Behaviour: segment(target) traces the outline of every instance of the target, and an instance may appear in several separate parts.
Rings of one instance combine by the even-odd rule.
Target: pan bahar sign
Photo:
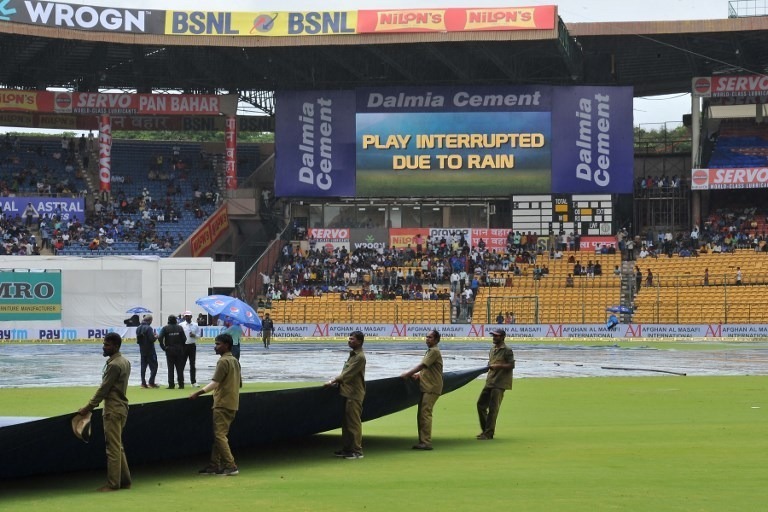
[[[14,321],[61,320],[61,306],[62,288],[60,272],[0,272],[0,321]]]
[[[516,194],[583,193],[631,193],[633,184],[632,88],[603,86],[565,87],[529,85],[525,86],[423,87],[370,88],[353,91],[289,91],[276,94],[276,194],[285,197],[404,197],[505,196]]]

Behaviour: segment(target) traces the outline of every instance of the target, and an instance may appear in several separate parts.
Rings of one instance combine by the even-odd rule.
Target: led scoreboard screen
[[[530,231],[540,234],[548,234],[550,229],[556,234],[562,231],[568,234],[572,232],[582,235],[610,235],[614,232],[613,227],[613,204],[611,195],[594,194],[582,195],[556,194],[552,195],[518,195],[512,196],[512,230],[524,232]]]

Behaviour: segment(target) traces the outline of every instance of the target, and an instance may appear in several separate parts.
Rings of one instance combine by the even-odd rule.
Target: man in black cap
[[[497,328],[491,331],[493,338],[493,347],[490,351],[486,383],[477,402],[477,408],[482,432],[475,437],[479,440],[492,440],[494,436],[496,421],[505,390],[512,388],[512,375],[515,364],[513,351],[504,344],[506,333],[502,328]]]
[[[183,328],[178,323],[176,315],[169,315],[168,320],[168,324],[161,329],[158,338],[161,349],[165,351],[168,369],[168,389],[175,389],[174,374],[174,368],[178,379],[179,389],[184,389],[184,369],[185,365],[184,346],[187,338]]]

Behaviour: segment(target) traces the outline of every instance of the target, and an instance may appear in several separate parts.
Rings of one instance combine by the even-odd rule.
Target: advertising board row
[[[308,236],[316,248],[331,252],[337,248],[344,248],[351,252],[360,249],[372,249],[381,253],[389,247],[396,249],[405,249],[410,247],[416,251],[420,243],[425,250],[429,241],[445,238],[450,247],[451,241],[458,241],[463,237],[469,247],[477,246],[481,240],[485,243],[486,249],[491,252],[504,253],[507,249],[507,235],[515,232],[508,228],[392,228],[388,229],[340,228],[309,228]],[[580,249],[584,251],[594,251],[604,246],[616,245],[616,238],[612,236],[582,236],[580,240]],[[546,244],[547,239],[540,239]]]
[[[611,331],[601,324],[545,324],[527,325],[503,325],[507,333],[507,339],[519,340],[526,339],[551,339],[596,338],[633,339],[728,338],[737,339],[768,338],[768,325],[760,324],[621,324]],[[280,324],[276,325],[274,335],[277,340],[284,338],[311,338],[319,340],[327,338],[339,338],[346,339],[351,331],[360,330],[368,337],[391,338],[423,338],[430,331],[436,328],[444,339],[457,338],[482,341],[490,338],[490,331],[499,326],[492,324],[455,325],[413,324]],[[135,339],[135,327],[96,328],[92,327],[64,328],[43,323],[25,323],[24,325],[11,328],[7,326],[0,327],[0,341],[28,341],[41,340],[53,342],[72,340],[98,340],[110,332],[116,332],[126,339]],[[202,338],[215,338],[225,327],[202,327]],[[260,337],[260,332],[244,328],[244,337]]]
[[[215,116],[225,113],[234,114],[237,99],[235,95],[156,94],[142,93],[119,93],[52,91],[40,91],[0,89],[0,111],[15,112],[46,113],[84,115],[111,114],[118,115],[182,115]]]
[[[276,94],[276,195],[284,197],[397,197],[506,196],[514,194],[581,193],[632,193],[633,181],[632,87],[597,86],[562,87],[532,86],[465,87],[406,87],[359,89],[355,91],[281,91]]]
[[[111,115],[111,123],[115,131],[181,131],[198,132],[225,131],[225,119],[221,116],[183,115],[126,115]],[[88,131],[98,130],[99,126],[96,116],[87,115],[47,113],[19,111],[20,108],[30,108],[30,105],[22,105],[10,99],[7,103],[0,105],[0,126]],[[238,132],[267,132],[274,131],[274,119],[269,116],[236,116]],[[14,111],[2,111],[7,108]]]
[[[91,31],[180,36],[202,35],[206,36],[253,37],[340,35],[425,32],[513,31],[520,30],[553,30],[556,26],[557,11],[555,6],[476,8],[435,8],[337,11],[264,11],[242,12],[197,10],[150,10],[124,7],[117,1],[114,6],[95,6],[35,0],[3,0],[0,4],[0,21]]]

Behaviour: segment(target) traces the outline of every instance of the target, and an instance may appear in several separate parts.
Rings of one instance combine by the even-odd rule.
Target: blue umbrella
[[[137,314],[152,313],[152,311],[147,308],[140,306],[136,306],[127,310],[126,313]]]
[[[611,306],[606,308],[606,311],[614,313],[625,314],[632,314],[633,312],[632,308],[624,305],[614,305],[616,306]]]
[[[255,330],[260,330],[262,327],[261,321],[254,309],[250,306],[239,299],[230,296],[218,295],[210,295],[196,300],[195,303],[212,316],[217,316],[224,321],[228,321],[234,324],[242,325]]]

